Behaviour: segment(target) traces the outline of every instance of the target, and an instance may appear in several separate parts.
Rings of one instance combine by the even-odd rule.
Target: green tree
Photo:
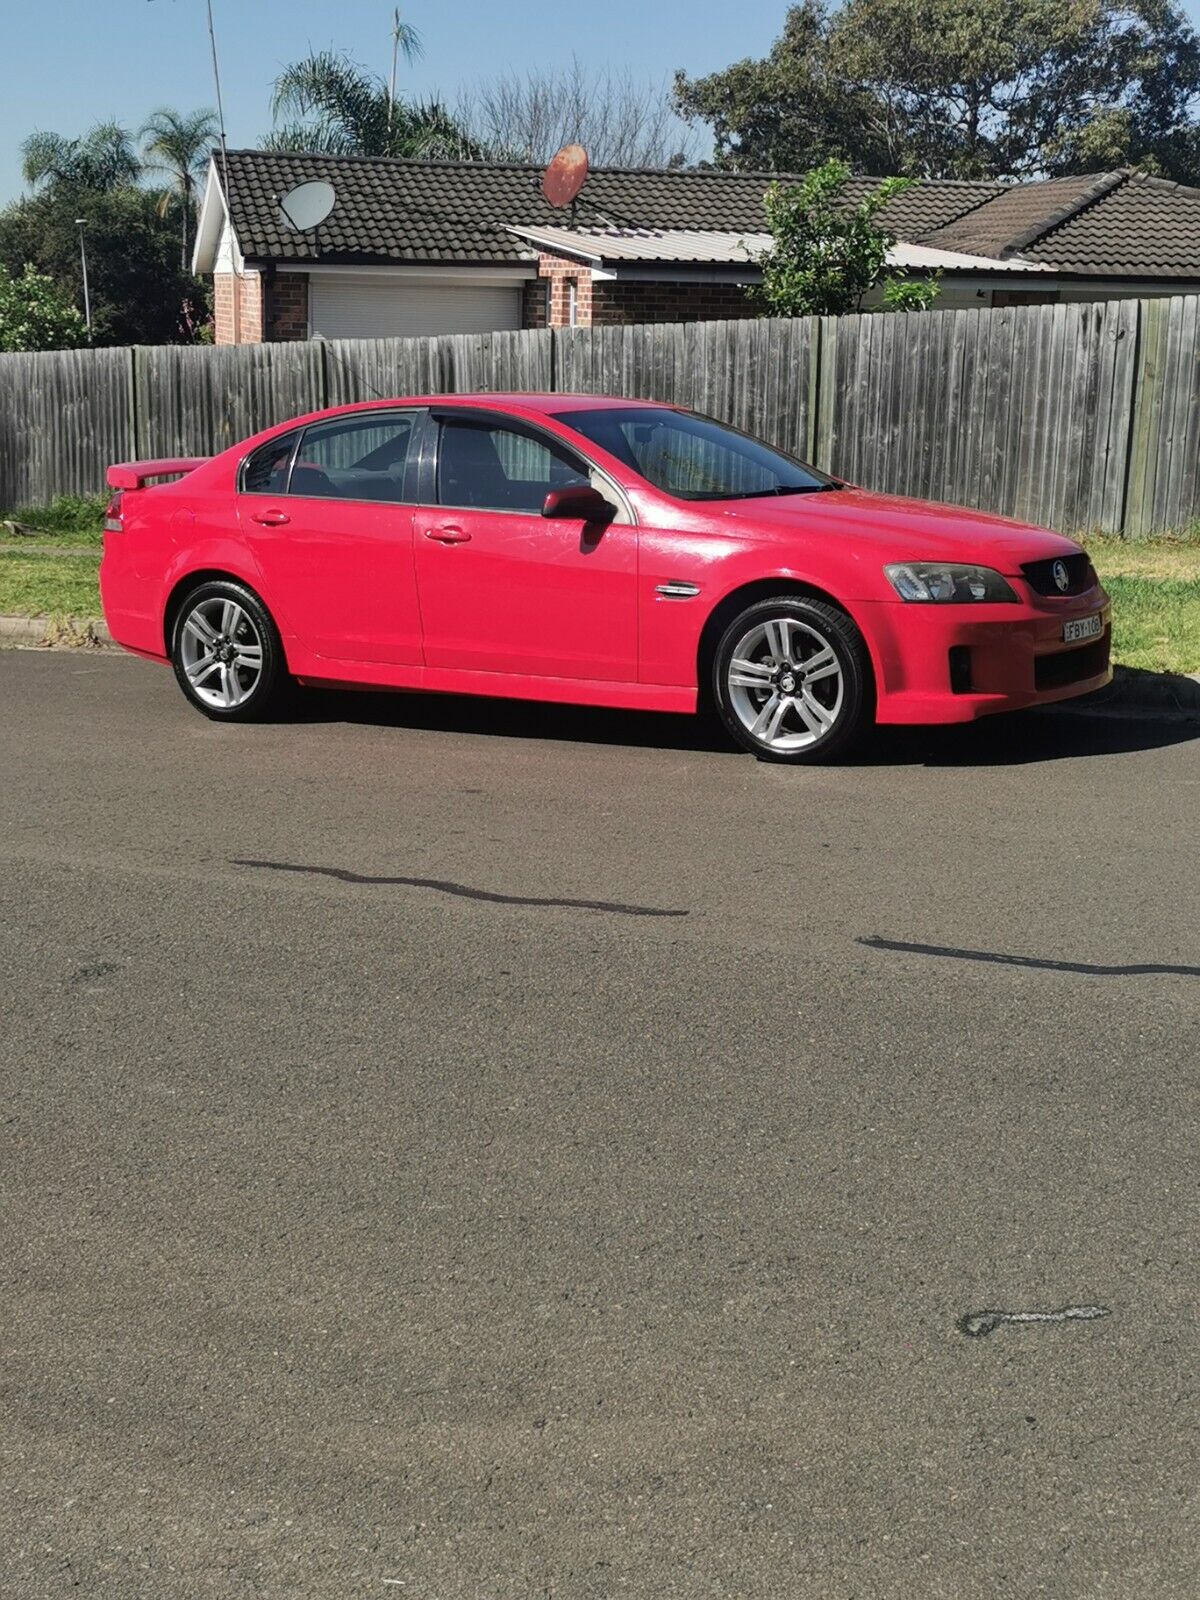
[[[0,263],[0,351],[6,352],[59,350],[79,347],[86,342],[86,328],[83,315],[63,294],[51,278],[38,272],[28,263],[17,277]]]
[[[186,271],[189,264],[189,226],[195,215],[198,185],[206,167],[209,153],[218,133],[215,114],[210,110],[198,110],[185,115],[167,107],[153,112],[142,127],[144,172],[167,177],[168,183],[159,200],[160,214],[165,215],[177,207],[181,215],[181,268]]]
[[[52,280],[62,298],[73,304],[82,304],[79,230],[75,218],[82,218],[87,251],[95,344],[116,344],[190,342],[207,317],[207,287],[179,267],[179,240],[174,220],[159,215],[159,195],[139,187],[122,187],[102,193],[55,185],[0,210],[0,263],[17,275],[27,263]]]
[[[1017,177],[1096,170],[1130,162],[1191,182],[1197,179],[1200,42],[1176,0],[847,0],[834,11],[814,0],[789,10],[782,36],[764,61],[745,61],[704,78],[675,80],[680,113],[712,127],[719,166],[796,170],[834,153],[857,170],[946,177]]]
[[[829,47],[832,14],[823,0],[805,0],[787,10],[783,30],[765,60],[744,59],[710,75],[693,79],[678,71],[674,84],[675,108],[687,122],[707,124],[714,138],[714,164],[719,168],[758,171],[804,171],[833,156],[850,160],[857,171],[890,170],[887,143],[877,132],[877,107],[871,95],[841,80],[835,71]]]
[[[141,175],[141,165],[129,132],[114,122],[96,124],[81,138],[72,139],[50,131],[32,133],[21,145],[23,178],[34,189],[73,188],[95,192],[108,192],[136,184]]]
[[[394,99],[387,82],[344,55],[322,50],[284,68],[275,82],[271,108],[276,125],[264,142],[266,149],[380,156],[475,158],[482,154],[480,148],[439,102],[414,102]]]
[[[939,292],[936,279],[912,278],[887,264],[888,249],[894,241],[876,219],[888,201],[911,186],[912,179],[888,178],[852,206],[845,195],[851,174],[848,164],[832,158],[789,187],[772,183],[763,200],[773,243],[755,258],[762,270],[762,282],[752,291],[768,316],[837,315],[858,311],[867,292],[879,286],[888,309],[915,310],[926,308]]]

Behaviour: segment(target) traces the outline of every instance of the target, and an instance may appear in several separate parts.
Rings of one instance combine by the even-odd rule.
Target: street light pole
[[[85,317],[89,343],[92,338],[92,321],[86,248],[84,230],[86,219],[75,218],[79,233]]]

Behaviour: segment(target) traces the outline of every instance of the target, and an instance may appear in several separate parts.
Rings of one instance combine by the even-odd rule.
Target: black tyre
[[[733,619],[720,639],[713,662],[713,696],[719,714],[735,740],[762,760],[793,763],[820,763],[848,753],[873,720],[873,685],[868,654],[860,633],[847,615],[826,602],[782,594],[753,604]]]
[[[278,709],[289,682],[279,633],[260,599],[249,588],[233,580],[212,580],[201,583],[184,597],[176,612],[171,636],[171,656],[177,680],[189,701],[211,719],[222,721],[255,721]]]

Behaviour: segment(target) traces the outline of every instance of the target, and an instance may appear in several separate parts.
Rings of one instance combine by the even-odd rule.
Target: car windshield
[[[837,488],[837,484],[814,469],[748,435],[699,414],[660,407],[621,407],[570,410],[556,413],[556,419],[599,446],[663,492],[686,500],[724,500],[809,493]]]

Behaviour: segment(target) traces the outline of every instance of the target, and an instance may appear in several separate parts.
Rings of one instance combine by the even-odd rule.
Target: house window
[[[577,280],[573,277],[567,281],[567,301],[568,325],[574,328],[577,324]]]

